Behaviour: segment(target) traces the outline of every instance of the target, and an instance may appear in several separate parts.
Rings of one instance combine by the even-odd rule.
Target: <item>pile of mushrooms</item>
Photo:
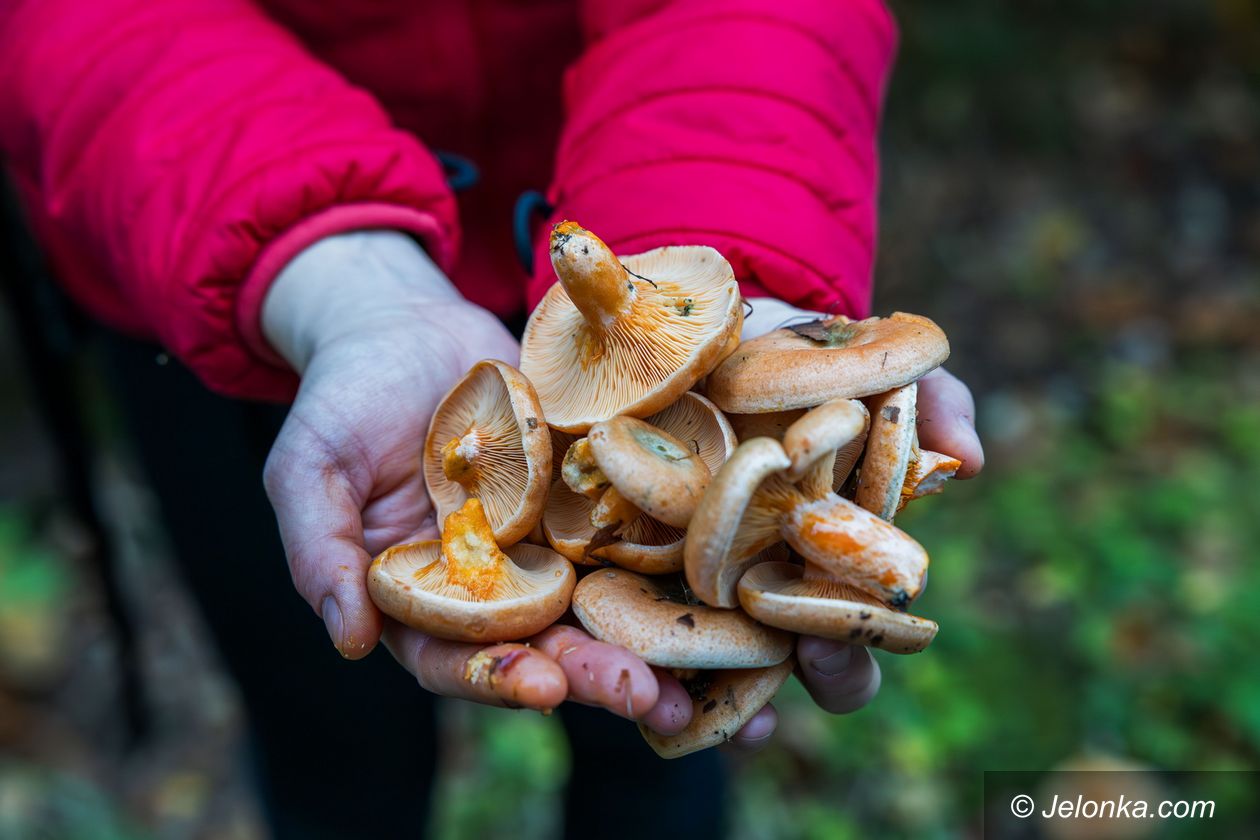
[[[663,757],[676,757],[726,741],[777,692],[792,671],[795,634],[810,634],[905,654],[923,650],[938,632],[936,623],[906,612],[925,585],[929,555],[892,521],[911,500],[939,492],[961,463],[917,446],[916,381],[942,363],[950,352],[945,334],[928,318],[902,313],[856,321],[840,316],[783,328],[741,343],[743,306],[732,268],[714,248],[682,245],[619,258],[593,233],[567,220],[552,230],[549,253],[558,279],[530,318],[523,337],[520,370],[498,361],[481,361],[447,394],[434,413],[422,454],[425,481],[437,515],[441,539],[390,547],[370,567],[367,585],[376,604],[392,618],[433,636],[472,643],[524,640],[571,614],[587,632],[679,677],[695,703],[690,726],[677,736],[663,736],[641,727],[646,741]]]

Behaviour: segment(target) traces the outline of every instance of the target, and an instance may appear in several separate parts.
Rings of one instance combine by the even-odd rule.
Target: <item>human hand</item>
[[[444,394],[473,363],[486,357],[517,363],[518,345],[494,316],[464,301],[416,243],[398,232],[362,232],[327,238],[297,256],[273,283],[263,308],[263,327],[268,340],[302,377],[300,390],[267,461],[263,480],[276,513],[295,587],[321,617],[336,648],[347,658],[361,658],[373,649],[388,622],[369,599],[365,574],[373,556],[391,545],[437,536],[420,468],[421,448],[431,414]],[[485,652],[503,673],[485,672],[485,679],[464,679],[465,667],[484,646],[442,642],[395,624],[387,636],[396,652],[416,650],[403,660],[426,688],[449,696],[545,708],[557,705],[566,695],[565,677],[554,661],[521,645],[494,646]]]

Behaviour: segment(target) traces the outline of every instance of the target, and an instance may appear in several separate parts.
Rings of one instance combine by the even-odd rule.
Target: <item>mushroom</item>
[[[783,448],[792,463],[783,476],[791,482],[800,481],[813,464],[826,454],[835,453],[836,463],[833,468],[833,487],[838,487],[845,479],[862,451],[867,438],[867,430],[870,422],[867,408],[858,400],[838,399],[827,402],[808,412],[787,428],[782,439]]]
[[[549,290],[528,321],[522,341],[521,369],[535,385],[549,424],[565,432],[583,433],[597,422],[619,415],[643,418],[673,403],[716,365],[743,324],[739,290],[730,265],[717,251],[706,246],[671,246],[619,259],[596,235],[567,220],[553,228],[550,245],[551,259],[559,281]]]
[[[855,500],[858,505],[890,522],[899,508],[909,463],[916,446],[916,414],[917,382],[904,386],[880,395],[869,401],[872,418],[870,431],[856,489]]]
[[[843,316],[782,328],[745,342],[707,378],[707,395],[725,412],[747,414],[774,412],[817,406],[829,400],[841,398],[851,399],[885,392],[915,381],[944,362],[950,351],[945,334],[933,321],[921,316],[898,312],[889,317],[851,321]]]
[[[548,427],[533,387],[522,373],[498,360],[479,361],[446,395],[435,410],[424,445],[423,469],[426,486],[440,524],[471,497],[480,499],[499,546],[511,546],[527,536],[541,517],[552,472],[552,447]]]
[[[792,658],[771,667],[759,669],[701,671],[681,681],[692,699],[693,711],[690,723],[682,732],[674,735],[662,735],[640,724],[641,734],[652,749],[663,758],[676,758],[729,741],[757,712],[776,695],[793,670],[795,662]]]
[[[695,484],[707,485],[711,477],[696,474],[693,454],[709,475],[717,471],[736,447],[736,437],[729,423],[713,403],[697,393],[687,392],[676,402],[632,428],[642,430],[643,425],[653,430],[623,450],[615,438],[596,442],[617,481],[627,472],[638,470],[640,491],[629,478],[619,486],[601,469],[589,439],[578,439],[565,455],[561,472],[565,480],[552,487],[544,516],[544,531],[554,549],[575,562],[605,561],[646,575],[681,571],[684,530],[648,515],[635,515],[618,524],[608,514],[609,504],[598,514],[591,502],[616,489],[618,499],[628,494],[644,508],[655,508],[653,480],[665,488],[676,480],[677,464],[659,464],[662,455],[651,442],[660,437],[677,456],[679,448],[687,451],[687,481],[693,485],[687,496],[698,501]],[[676,520],[689,521],[695,501],[688,501],[688,509],[676,511]],[[654,467],[661,471],[643,487],[644,479]],[[640,450],[644,440],[649,442],[647,454]],[[681,494],[671,491],[669,495],[676,499]]]
[[[823,575],[866,591],[881,601],[902,609],[920,593],[929,561],[924,549],[905,533],[833,492],[831,453],[819,459],[801,481],[794,485],[782,475],[792,464],[782,445],[769,438],[755,438],[743,442],[712,482],[689,526],[684,553],[686,576],[693,590],[707,605],[735,607],[737,581],[757,560],[756,553],[783,539]]]
[[[496,642],[523,638],[543,630],[567,611],[576,580],[572,565],[550,549],[522,543],[501,551],[479,499],[472,497],[445,519],[441,540],[400,545],[386,550],[373,561],[368,573],[368,589],[373,600],[382,611],[406,625],[443,639],[471,642]]]
[[[677,527],[686,527],[712,477],[709,467],[696,451],[674,436],[643,421],[624,415],[594,424],[586,437],[592,455],[612,487],[601,496],[601,501],[612,492],[619,494],[628,504],[662,522]]]
[[[784,661],[790,656],[794,640],[791,634],[759,624],[742,612],[705,606],[690,595],[681,577],[649,577],[618,569],[605,569],[588,575],[580,581],[573,594],[572,609],[584,628],[597,639],[626,648],[649,664],[669,668],[694,669],[749,668],[767,667]]]
[[[929,450],[921,450],[916,447],[916,451],[912,458],[902,487],[898,511],[910,501],[942,492],[945,482],[954,477],[963,462],[947,455]]]
[[[935,622],[891,609],[878,599],[819,570],[815,565],[807,563],[803,566],[788,562],[767,562],[752,566],[738,582],[738,595],[741,604],[748,614],[767,624],[801,633],[875,647],[902,654],[919,652],[928,646],[939,628]]]

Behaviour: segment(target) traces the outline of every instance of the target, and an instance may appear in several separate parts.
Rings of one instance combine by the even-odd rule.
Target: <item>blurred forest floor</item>
[[[1260,459],[1260,6],[1247,2],[931,2],[894,2],[902,30],[901,56],[887,106],[876,312],[907,309],[935,317],[952,337],[951,367],[974,387],[990,462],[982,478],[912,507],[901,522],[933,555],[931,585],[915,610],[941,622],[941,634],[928,653],[882,659],[885,686],[875,703],[851,718],[828,718],[812,708],[794,683],[778,701],[782,723],[773,747],[741,766],[733,824],[741,838],[954,837],[977,831],[982,769],[1042,769],[1080,758],[1180,769],[1260,768],[1260,521],[1255,508]],[[81,565],[82,541],[55,501],[45,450],[7,354],[0,354],[0,795],[0,836],[19,826],[45,826],[49,837],[253,838],[261,834],[235,749],[240,712],[173,573],[150,560],[163,552],[145,493],[123,455],[102,463],[127,576],[146,596],[134,598],[156,720],[144,750],[127,758],[120,736],[102,743],[99,733],[119,730],[113,646],[95,586]],[[446,712],[467,738],[446,760],[436,826],[440,837],[545,836],[555,825],[556,781],[567,760],[559,727],[542,717],[461,707]]]

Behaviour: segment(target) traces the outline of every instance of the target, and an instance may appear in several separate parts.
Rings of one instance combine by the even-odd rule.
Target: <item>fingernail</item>
[[[826,657],[813,660],[812,667],[823,676],[835,676],[843,672],[850,662],[852,657],[852,650],[851,646],[846,646]]]
[[[321,614],[328,634],[335,647],[344,654],[342,650],[342,643],[344,631],[344,623],[340,609],[334,597],[328,595],[321,604]]]

